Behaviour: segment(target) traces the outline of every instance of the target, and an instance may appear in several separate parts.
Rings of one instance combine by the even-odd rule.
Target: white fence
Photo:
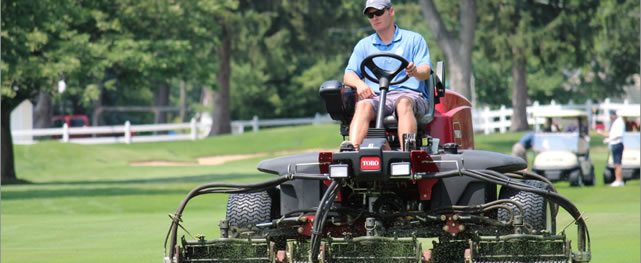
[[[232,130],[233,133],[244,133],[246,127],[252,127],[252,131],[258,131],[259,127],[280,126],[301,125],[310,124],[314,124],[335,123],[328,114],[323,115],[316,113],[314,117],[308,118],[284,119],[269,119],[261,120],[255,115],[252,120],[242,121],[244,120],[234,121],[231,122]]]
[[[27,130],[13,130],[12,133],[15,144],[25,144],[34,143],[33,137],[59,137],[61,141],[88,144],[113,143],[126,143],[189,140],[201,139],[207,136],[211,127],[211,123],[201,122],[193,119],[188,123],[140,125],[132,125],[128,122],[119,126],[77,127],[69,127]],[[588,113],[588,117],[593,127],[597,121],[603,123],[605,127],[609,126],[610,121],[607,115],[610,110],[620,110],[628,108],[639,108],[640,104],[629,104],[626,100],[622,103],[613,103],[607,98],[603,103],[594,104],[589,101],[583,104],[575,104],[559,105],[553,102],[549,105],[539,105],[537,101],[531,106],[527,107],[528,123],[534,126],[537,122],[532,116],[532,112],[559,109],[580,109]],[[497,110],[490,110],[489,107],[473,109],[472,115],[475,132],[482,132],[486,134],[497,132],[503,133],[509,130],[512,113],[512,109],[502,106]],[[273,119],[260,119],[256,116],[251,120],[239,120],[231,122],[232,134],[245,133],[246,128],[251,127],[251,131],[258,131],[261,127],[335,123],[328,115],[317,114],[313,117],[307,118]],[[148,134],[146,133],[168,132],[171,134]]]
[[[588,115],[588,119],[593,128],[597,122],[603,123],[605,127],[609,127],[610,121],[608,114],[609,110],[621,110],[631,108],[639,108],[640,104],[630,104],[627,100],[622,103],[612,103],[609,99],[605,99],[604,102],[595,104],[590,101],[588,101],[583,104],[577,104],[571,103],[564,105],[557,104],[553,101],[548,105],[540,105],[537,101],[531,106],[527,107],[528,124],[532,125],[536,125],[537,121],[532,115],[533,112],[546,111],[550,111],[562,109],[575,109],[585,111]],[[513,110],[502,105],[499,109],[491,111],[489,107],[473,109],[472,115],[473,119],[473,127],[476,132],[482,132],[486,134],[498,132],[503,133],[509,130],[511,123],[511,118]],[[543,123],[539,121],[538,124]]]
[[[201,139],[207,136],[211,128],[211,124],[197,122],[195,118],[188,123],[132,125],[127,121],[124,125],[116,126],[76,127],[70,128],[66,124],[61,128],[34,129],[32,130],[13,130],[12,135],[15,144],[27,144],[34,143],[33,137],[59,138],[63,142],[69,142],[85,144],[126,143],[189,140],[194,140]],[[242,121],[231,121],[232,133],[243,133],[246,127],[251,127],[253,131],[258,131],[260,127],[284,126],[297,125],[330,123],[335,122],[327,115],[316,114],[314,117],[308,118],[276,119],[267,119],[261,120],[255,116],[252,120]],[[171,134],[143,134],[150,132],[168,132]]]

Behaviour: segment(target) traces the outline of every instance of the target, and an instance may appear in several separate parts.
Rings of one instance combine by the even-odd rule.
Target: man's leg
[[[417,130],[417,122],[416,118],[414,114],[413,104],[412,100],[406,97],[402,97],[397,101],[396,106],[396,112],[398,124],[398,134],[401,147],[402,148],[404,147],[403,134],[410,133],[416,134]]]
[[[620,164],[616,164],[614,170],[615,176],[615,180],[621,182],[623,182],[622,167],[622,165]]]
[[[614,169],[615,180],[613,184],[616,186],[622,186],[624,181],[623,180],[622,168],[622,164],[623,144],[621,143],[613,145],[612,146],[612,154]]]
[[[366,100],[362,100],[357,102],[354,115],[350,125],[349,137],[350,141],[356,149],[359,149],[360,145],[367,134],[369,124],[375,117],[374,108],[370,101]]]

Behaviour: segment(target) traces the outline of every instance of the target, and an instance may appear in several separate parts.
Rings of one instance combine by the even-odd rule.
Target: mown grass
[[[18,176],[31,184],[2,186],[1,255],[1,262],[161,262],[163,255],[163,243],[169,222],[168,214],[173,212],[180,201],[190,189],[200,184],[213,181],[246,182],[267,179],[270,175],[258,173],[254,168],[259,161],[281,151],[317,148],[335,148],[342,141],[336,125],[322,125],[272,129],[236,136],[222,136],[194,142],[176,142],[123,145],[81,145],[44,142],[27,146],[15,146]],[[626,187],[615,189],[602,185],[601,175],[607,153],[599,138],[593,137],[592,155],[597,169],[597,186],[588,188],[571,188],[565,183],[557,183],[557,188],[580,208],[588,219],[592,240],[593,262],[639,262],[639,181],[629,183]],[[211,237],[218,235],[217,222],[224,217],[226,196],[222,195],[208,195],[191,201],[184,216],[185,224],[193,235],[202,234]],[[246,153],[267,153],[264,157],[232,162],[217,166],[153,167],[131,167],[129,162],[149,160],[194,161],[196,157]],[[514,141],[519,140],[520,132],[476,137],[476,148],[508,153]],[[572,222],[566,214],[559,216],[559,229]],[[575,238],[572,227],[567,231],[570,237]]]

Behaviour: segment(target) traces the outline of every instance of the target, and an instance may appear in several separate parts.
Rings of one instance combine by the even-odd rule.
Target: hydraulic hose
[[[478,179],[524,191],[532,192],[548,198],[562,207],[574,218],[577,224],[578,240],[578,245],[581,251],[591,251],[590,244],[589,233],[584,219],[581,213],[571,201],[557,193],[547,190],[537,188],[507,179],[483,172],[463,169],[459,172],[464,175]]]
[[[571,201],[557,193],[555,188],[547,178],[531,173],[524,172],[522,176],[518,174],[504,174],[489,170],[473,170],[461,169],[429,174],[419,174],[417,178],[439,179],[458,176],[467,176],[484,181],[524,191],[532,192],[543,196],[562,207],[576,220],[578,233],[578,245],[580,250],[590,252],[590,239],[586,223],[580,212]],[[190,191],[178,206],[165,240],[165,250],[167,246],[167,240],[170,240],[169,253],[166,255],[170,258],[174,256],[177,239],[177,232],[182,214],[189,200],[199,195],[214,193],[251,193],[264,191],[277,186],[287,181],[295,179],[312,180],[325,180],[330,179],[325,175],[313,175],[307,174],[303,175],[290,174],[256,184],[244,184],[210,183],[199,186]],[[310,255],[312,262],[317,262],[320,249],[322,231],[326,218],[330,211],[339,189],[339,182],[333,181],[324,194],[316,211],[310,243],[311,250]],[[513,179],[515,178],[522,179],[531,178],[546,182],[551,186],[551,191],[534,187]],[[497,208],[497,203],[492,202],[481,206],[483,210]],[[474,208],[455,207],[455,209],[465,210]],[[522,207],[517,206],[522,213]],[[557,213],[558,209],[552,212]]]
[[[482,170],[479,172],[483,172],[495,175],[500,177],[501,176],[510,176],[515,175],[524,179],[533,179],[538,180],[544,182],[550,187],[551,191],[551,192],[558,193],[558,192],[552,183],[552,182],[543,176],[534,173],[526,172],[521,172],[524,174],[522,175],[508,173],[505,175],[492,170]],[[555,203],[553,203],[552,208],[552,214],[555,218],[558,213],[558,205]]]
[[[520,172],[512,173],[505,173],[508,175],[513,174],[524,177],[524,179],[535,179],[541,181],[546,182],[554,192],[558,192],[553,184],[550,180],[543,176],[527,171],[518,171]]]
[[[241,184],[219,183],[209,183],[201,185],[191,190],[180,203],[173,217],[169,230],[165,239],[165,252],[167,248],[167,240],[170,241],[169,253],[166,255],[170,258],[174,256],[177,239],[178,226],[183,212],[188,202],[193,198],[202,194],[219,193],[250,193],[263,191],[277,186],[287,181],[296,179],[311,180],[326,180],[327,176],[317,175],[304,175],[300,176],[296,175],[287,175],[285,176],[281,176],[274,179],[259,183],[253,184]]]
[[[325,222],[325,220],[334,201],[337,195],[339,187],[339,183],[337,181],[333,181],[327,189],[321,200],[316,213],[314,222],[312,228],[312,233],[310,243],[311,250],[310,253],[310,260],[313,262],[318,262],[318,256],[320,252],[320,244],[322,232]]]

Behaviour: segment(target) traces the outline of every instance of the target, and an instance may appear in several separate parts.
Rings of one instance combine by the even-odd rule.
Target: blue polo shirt
[[[373,34],[360,40],[355,47],[344,72],[352,71],[362,78],[377,94],[379,91],[378,83],[373,82],[365,78],[360,69],[361,62],[369,55],[380,53],[391,53],[402,56],[409,62],[413,62],[417,67],[423,65],[427,64],[431,66],[429,51],[426,41],[419,33],[401,29],[396,25],[393,39],[389,44],[385,44],[376,33]],[[401,89],[407,89],[417,91],[426,94],[425,81],[420,81],[415,78],[410,77],[407,81],[399,84],[390,86],[390,90]],[[390,58],[378,58],[374,60],[375,64],[381,68],[388,70],[396,69],[401,64],[398,60]],[[391,82],[402,79],[407,75],[404,69]],[[374,77],[371,73],[369,74]]]

